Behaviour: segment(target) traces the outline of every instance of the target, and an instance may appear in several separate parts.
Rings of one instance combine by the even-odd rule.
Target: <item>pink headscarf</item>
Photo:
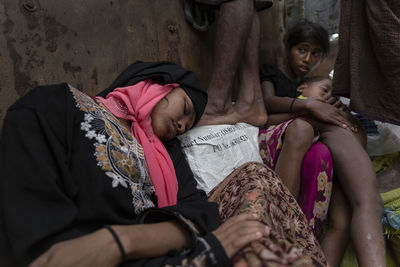
[[[154,133],[151,124],[151,113],[153,109],[159,101],[175,88],[179,86],[177,83],[162,85],[155,83],[148,79],[131,86],[117,88],[108,94],[105,99],[101,97],[95,97],[100,101],[109,109],[114,116],[131,121],[132,123],[131,129],[132,133],[137,140],[142,145],[149,170],[150,177],[158,199],[158,207],[163,207],[177,204],[177,198],[178,184],[173,163],[167,151],[162,143]]]

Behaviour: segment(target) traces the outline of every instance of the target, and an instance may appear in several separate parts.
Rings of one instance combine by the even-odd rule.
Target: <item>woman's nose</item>
[[[310,52],[307,52],[304,57],[304,61],[306,62],[310,62],[311,54]]]

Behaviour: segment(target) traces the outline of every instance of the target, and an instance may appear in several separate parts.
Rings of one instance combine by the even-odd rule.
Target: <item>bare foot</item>
[[[205,110],[200,120],[196,126],[212,125],[223,124],[235,124],[239,122],[239,116],[233,107],[231,102],[222,103],[218,103],[217,99],[214,98],[214,101],[209,101],[206,106]]]
[[[251,105],[240,102],[234,105],[234,109],[235,109],[239,116],[239,121],[247,123],[257,127],[261,127],[265,125],[268,117],[267,114],[263,100],[261,99],[262,100],[257,100],[252,103]]]
[[[212,125],[223,124],[235,124],[239,122],[239,116],[233,109],[226,113],[209,113],[205,112],[202,116],[200,120],[197,124],[196,126]]]

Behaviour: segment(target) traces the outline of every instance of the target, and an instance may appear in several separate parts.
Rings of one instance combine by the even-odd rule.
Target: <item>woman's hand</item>
[[[354,131],[355,127],[347,118],[347,113],[340,108],[334,106],[341,105],[333,98],[327,98],[326,100],[322,99],[320,100],[310,99],[306,99],[307,103],[306,105],[310,115],[319,120],[323,122],[329,123],[349,130]]]
[[[335,107],[344,112],[349,112],[349,111],[348,107],[341,102],[339,98],[330,94],[327,95],[323,97],[322,101]]]
[[[116,266],[121,262],[121,255],[119,249],[112,236],[106,229],[102,229],[90,234],[70,240],[57,243],[31,263],[29,266],[32,267],[59,266],[57,267],[70,266],[82,267],[85,266],[100,266],[98,267]]]
[[[251,242],[259,239],[263,236],[268,236],[270,232],[270,228],[257,220],[259,216],[252,214],[242,214],[231,218],[224,223],[217,229],[213,233],[223,246],[228,257],[231,258],[243,247]]]

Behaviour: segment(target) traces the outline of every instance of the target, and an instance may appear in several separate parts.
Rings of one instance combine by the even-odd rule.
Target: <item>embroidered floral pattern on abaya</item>
[[[140,214],[144,210],[155,206],[150,197],[155,191],[150,179],[142,147],[132,135],[129,129],[120,126],[118,119],[116,118],[102,106],[85,94],[74,88],[70,87],[78,108],[85,113],[83,122],[81,122],[81,130],[86,132],[85,137],[94,141],[95,151],[94,155],[98,163],[97,164],[106,174],[111,180],[111,185],[113,188],[120,186],[130,189],[132,193],[134,210],[136,214]]]

